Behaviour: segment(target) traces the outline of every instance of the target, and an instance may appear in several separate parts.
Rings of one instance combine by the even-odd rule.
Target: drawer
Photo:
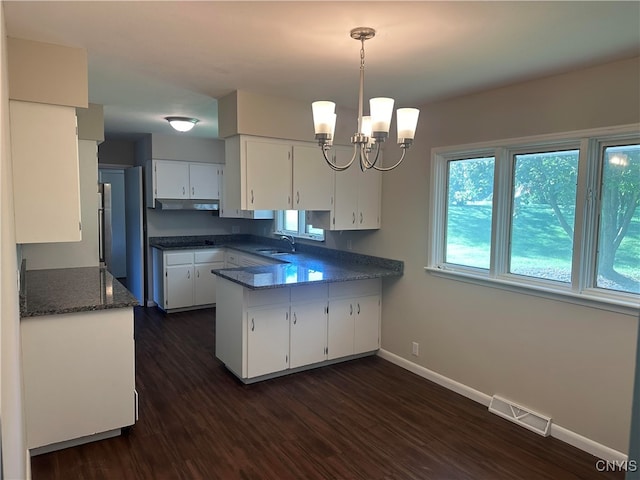
[[[185,251],[183,252],[173,252],[165,254],[165,265],[168,266],[189,264],[193,263],[194,256],[193,251]]]
[[[260,290],[251,290],[245,289],[245,299],[248,307],[260,306],[264,305],[287,304],[290,302],[290,288],[286,287],[281,288]]]
[[[225,256],[224,249],[209,249],[205,250],[199,250],[195,251],[195,263],[203,263],[224,262]]]
[[[291,287],[291,303],[305,302],[321,300],[326,302],[328,298],[328,284],[322,284],[320,285],[303,285]]]
[[[358,280],[333,283],[329,283],[329,298],[350,297],[381,294],[381,279],[377,278],[376,279]]]

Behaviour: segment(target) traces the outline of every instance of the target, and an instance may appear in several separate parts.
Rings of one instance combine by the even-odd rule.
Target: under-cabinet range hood
[[[219,201],[215,200],[205,200],[183,199],[156,199],[155,204],[156,208],[164,210],[191,210],[214,211],[219,211]]]

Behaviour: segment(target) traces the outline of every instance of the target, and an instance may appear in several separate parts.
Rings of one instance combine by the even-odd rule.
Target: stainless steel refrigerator
[[[99,256],[100,266],[104,267],[111,272],[113,254],[112,229],[112,206],[111,183],[99,183],[98,227],[99,231],[98,237],[99,241]]]

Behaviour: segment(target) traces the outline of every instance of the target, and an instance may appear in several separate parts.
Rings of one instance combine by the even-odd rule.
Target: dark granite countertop
[[[22,281],[23,291],[21,295],[21,317],[29,317],[118,308],[132,307],[138,305],[137,301],[129,291],[104,268],[95,267],[35,270],[27,270],[23,275]]]
[[[156,237],[150,239],[150,246],[164,250],[172,250],[193,248],[222,247],[232,248],[243,252],[261,256],[279,262],[273,265],[218,269],[211,271],[216,275],[251,289],[265,289],[314,283],[329,283],[387,277],[397,277],[403,274],[404,262],[345,251],[324,248],[302,243],[296,244],[296,253],[273,256],[257,250],[264,248],[275,248],[286,251],[288,247],[280,240],[271,238],[248,235],[205,236],[189,237]]]

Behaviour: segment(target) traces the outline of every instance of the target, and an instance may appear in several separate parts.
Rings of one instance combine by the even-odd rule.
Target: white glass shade
[[[372,121],[372,132],[383,132],[387,133],[389,132],[394,103],[394,99],[384,97],[370,98],[370,113]]]
[[[329,146],[330,145],[332,145],[335,131],[336,122],[337,118],[337,114],[333,113],[330,118],[330,135],[328,139]]]
[[[174,129],[179,132],[187,132],[191,130],[199,120],[194,118],[182,117],[164,117]]]
[[[333,130],[335,127],[336,116],[335,111],[335,103],[328,101],[317,101],[312,103],[312,107],[315,135],[324,134],[331,135]]]
[[[398,143],[403,143],[402,139],[414,139],[419,114],[419,110],[415,108],[401,108],[397,110],[397,131]]]

